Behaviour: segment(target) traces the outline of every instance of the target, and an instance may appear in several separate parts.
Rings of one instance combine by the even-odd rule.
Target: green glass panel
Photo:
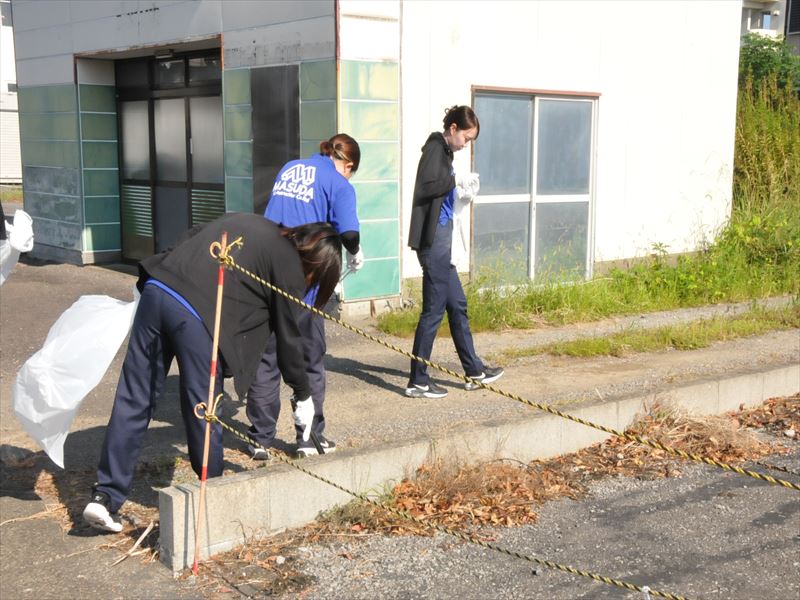
[[[361,161],[358,172],[354,175],[351,182],[375,180],[396,180],[399,176],[399,165],[400,159],[399,144],[395,142],[363,142],[359,141],[361,152]]]
[[[99,85],[79,84],[80,102],[80,111],[103,112],[116,112],[116,94],[114,86]]]
[[[252,148],[252,143],[248,142],[233,142],[227,141],[224,146],[225,174],[229,176],[252,177],[253,171]]]
[[[365,140],[395,140],[399,138],[398,113],[398,105],[394,103],[348,102],[342,102],[341,124],[342,130],[347,132],[359,141]]]
[[[118,151],[116,142],[85,142],[82,144],[83,152],[83,164],[84,168],[118,168]]]
[[[326,140],[336,133],[336,105],[334,101],[329,102],[325,101],[321,102],[301,102],[300,111],[300,138],[306,140]]]
[[[359,218],[363,220],[374,219],[398,218],[399,187],[397,182],[365,182],[361,183],[353,181],[353,185],[356,191]]]
[[[84,196],[114,196],[119,194],[119,175],[117,170],[96,170],[84,169],[83,177],[84,185]]]
[[[81,202],[80,197],[45,194],[41,194],[25,189],[25,209],[33,216],[51,220],[78,223],[82,223]]]
[[[225,194],[226,212],[253,212],[253,185],[252,178],[238,178],[226,177]]]
[[[397,257],[399,253],[399,220],[391,220],[389,221],[365,222],[360,222],[360,231],[361,241],[366,258],[378,258]]]
[[[81,113],[81,125],[82,139],[87,140],[117,140],[117,119],[115,114],[91,114]]]
[[[87,224],[100,223],[118,223],[120,220],[120,201],[118,196],[109,196],[107,197],[89,197],[84,200],[84,208],[85,220]]]
[[[399,96],[399,67],[397,63],[391,62],[384,62],[380,63],[344,60],[341,64],[341,97],[349,99],[370,99],[397,100]]]
[[[18,109],[20,113],[53,112],[75,112],[77,107],[75,89],[74,85],[68,83],[67,85],[24,87],[18,89]]]
[[[363,268],[358,272],[347,277],[344,281],[345,301],[386,296],[398,295],[400,288],[400,258],[387,259],[367,260]]]
[[[77,140],[77,115],[70,113],[35,114],[25,113],[19,114],[20,137],[24,140]]]
[[[79,167],[79,163],[78,142],[70,141],[23,141],[21,144],[21,153],[22,163],[27,166],[70,167]]]
[[[245,69],[227,70],[223,70],[223,99],[225,105],[244,104],[250,104],[251,101],[250,68]]]
[[[121,250],[121,233],[119,224],[113,224],[109,225],[89,225],[84,228],[84,250],[96,252],[100,251],[117,250]]]
[[[23,165],[23,186],[26,197],[28,193],[36,191],[68,196],[78,196],[80,192],[80,168],[72,168],[55,169],[46,167],[39,167]]]
[[[301,63],[300,68],[300,94],[301,100],[311,100],[332,99],[336,99],[336,70],[335,61],[330,60]]]
[[[237,140],[250,141],[252,138],[252,109],[248,104],[247,106],[225,107],[224,114],[225,140]]]
[[[302,140],[300,144],[300,156],[304,158],[319,153],[319,145],[322,140],[313,141],[307,140]]]

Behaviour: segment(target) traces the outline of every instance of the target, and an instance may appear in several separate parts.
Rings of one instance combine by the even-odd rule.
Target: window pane
[[[224,183],[223,154],[223,125],[221,97],[215,97],[198,97],[190,99],[190,116],[192,143],[192,178],[194,182],[215,183]]]
[[[186,181],[186,136],[184,98],[158,100],[154,101],[155,141],[157,176],[157,180]]]
[[[534,274],[536,282],[559,280],[582,279],[586,272],[586,258],[588,227],[588,202],[567,202],[563,203],[537,203],[536,209],[535,266]]]
[[[478,95],[475,99],[475,110],[481,125],[479,138],[475,143],[474,153],[476,170],[480,175],[482,195],[530,193],[531,162],[532,98],[522,96]]]
[[[148,75],[149,65],[148,60],[137,60],[135,61],[117,61],[115,67],[116,73],[115,75],[116,87],[124,89],[129,88],[148,88],[150,84]]]
[[[473,227],[474,250],[473,269],[479,276],[489,274],[499,282],[510,284],[528,279],[529,251],[529,202],[511,203],[474,204]]]
[[[148,105],[147,101],[137,101],[133,102],[124,102],[120,104],[122,156],[123,179],[140,179],[149,180],[150,174],[149,149]]]
[[[221,62],[219,57],[203,57],[191,58],[188,60],[189,66],[189,78],[190,84],[200,83],[212,81],[217,81],[221,79]]]
[[[591,131],[592,102],[561,101],[557,100],[541,100],[539,104],[537,160],[537,195],[585,194],[589,192]]]
[[[183,59],[173,59],[156,62],[156,86],[161,88],[170,87],[181,87],[184,83],[184,74],[185,65]]]

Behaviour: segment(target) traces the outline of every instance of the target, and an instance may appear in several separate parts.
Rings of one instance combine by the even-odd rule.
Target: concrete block
[[[764,378],[763,395],[763,399],[766,400],[770,398],[788,396],[796,394],[800,392],[800,364],[794,364],[778,369],[773,370],[768,376]]]
[[[500,457],[509,457],[524,461],[573,452],[607,438],[608,434],[548,413],[542,413],[519,418],[483,423],[479,426],[450,432],[438,439],[418,439],[354,451],[340,451],[332,455],[299,462],[300,466],[354,492],[381,491],[380,487],[397,482],[437,456],[472,462]],[[351,495],[285,464],[275,463],[263,469],[210,480],[207,485],[207,502],[204,516],[201,555],[205,557],[230,549],[250,538],[259,538],[281,529],[301,526],[315,519],[320,512],[351,501]],[[738,408],[740,402],[750,406],[770,397],[795,394],[800,386],[800,365],[789,365],[764,372],[743,373],[727,379],[711,380],[649,394],[609,399],[572,408],[569,412],[580,418],[618,430],[625,430],[642,410],[655,400],[670,400],[699,414],[710,414]],[[195,526],[199,484],[163,488],[159,493],[162,561],[175,571],[190,566],[193,560]]]
[[[737,410],[741,406],[751,407],[761,403],[763,399],[764,374],[760,372],[755,373],[746,373],[735,377],[719,380],[719,403],[717,407],[716,413],[721,413],[733,410]]]
[[[344,504],[353,499],[350,495],[335,488],[330,485],[301,472],[287,467],[269,473],[270,483],[270,529],[274,530],[285,527],[296,527],[301,526],[315,519],[319,513],[334,506]],[[332,455],[329,459],[315,459],[307,469],[349,489],[352,487],[352,457]]]
[[[656,399],[666,401],[683,408],[694,414],[715,414],[719,412],[719,380],[709,380],[675,388],[656,395]]]
[[[561,447],[561,454],[569,453],[592,445],[608,438],[609,434],[585,425],[564,419],[564,429]],[[617,416],[616,401],[612,401],[605,403],[601,403],[570,409],[567,413],[590,422],[616,428]]]
[[[565,421],[561,418],[554,415],[540,413],[534,416],[499,425],[495,427],[498,445],[497,456],[505,458],[511,458],[525,462],[538,458],[547,458],[561,454],[562,441]]]
[[[405,477],[429,459],[431,454],[431,444],[429,440],[418,440],[412,442],[390,446],[381,446],[367,453],[362,452],[354,453],[353,458],[353,481],[355,490],[361,492],[378,490],[385,485],[401,481]]]

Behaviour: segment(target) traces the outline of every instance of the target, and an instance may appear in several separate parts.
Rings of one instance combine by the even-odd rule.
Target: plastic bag
[[[139,300],[139,292],[134,288],[134,302],[126,302],[106,296],[94,295],[82,296],[62,314],[51,328],[42,348],[26,361],[17,376],[12,392],[14,411],[27,433],[36,440],[55,463],[63,468],[63,445],[74,417],[84,398],[100,381],[130,330]]]
[[[5,227],[9,239],[0,241],[0,285],[2,285],[9,275],[17,263],[22,252],[29,252],[33,247],[34,237],[32,227],[32,218],[24,211],[19,209],[15,211],[14,223],[10,224],[6,222],[0,225]]]

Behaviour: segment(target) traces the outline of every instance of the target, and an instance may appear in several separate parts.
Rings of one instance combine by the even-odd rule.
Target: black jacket
[[[296,297],[302,298],[305,292],[305,282],[300,258],[293,243],[280,235],[278,226],[259,215],[243,213],[229,213],[204,226],[174,248],[143,260],[139,265],[140,277],[137,285],[140,291],[148,277],[153,277],[176,291],[192,305],[200,316],[209,334],[213,336],[219,264],[208,252],[212,242],[221,240],[222,231],[227,231],[229,244],[241,236],[243,245],[230,251],[235,262],[270,283]],[[304,310],[295,303],[272,291],[236,269],[225,270],[219,341],[219,348],[226,365],[232,372],[236,391],[241,397],[247,392],[271,332],[276,332],[278,365],[285,381],[300,398],[308,397],[310,393],[302,350],[302,341],[296,320],[297,311]]]
[[[453,153],[447,144],[441,132],[433,132],[422,148],[422,155],[419,162],[416,177],[411,215],[408,244],[413,249],[418,250],[432,245],[442,205],[445,197],[455,186],[455,179],[453,173]]]

